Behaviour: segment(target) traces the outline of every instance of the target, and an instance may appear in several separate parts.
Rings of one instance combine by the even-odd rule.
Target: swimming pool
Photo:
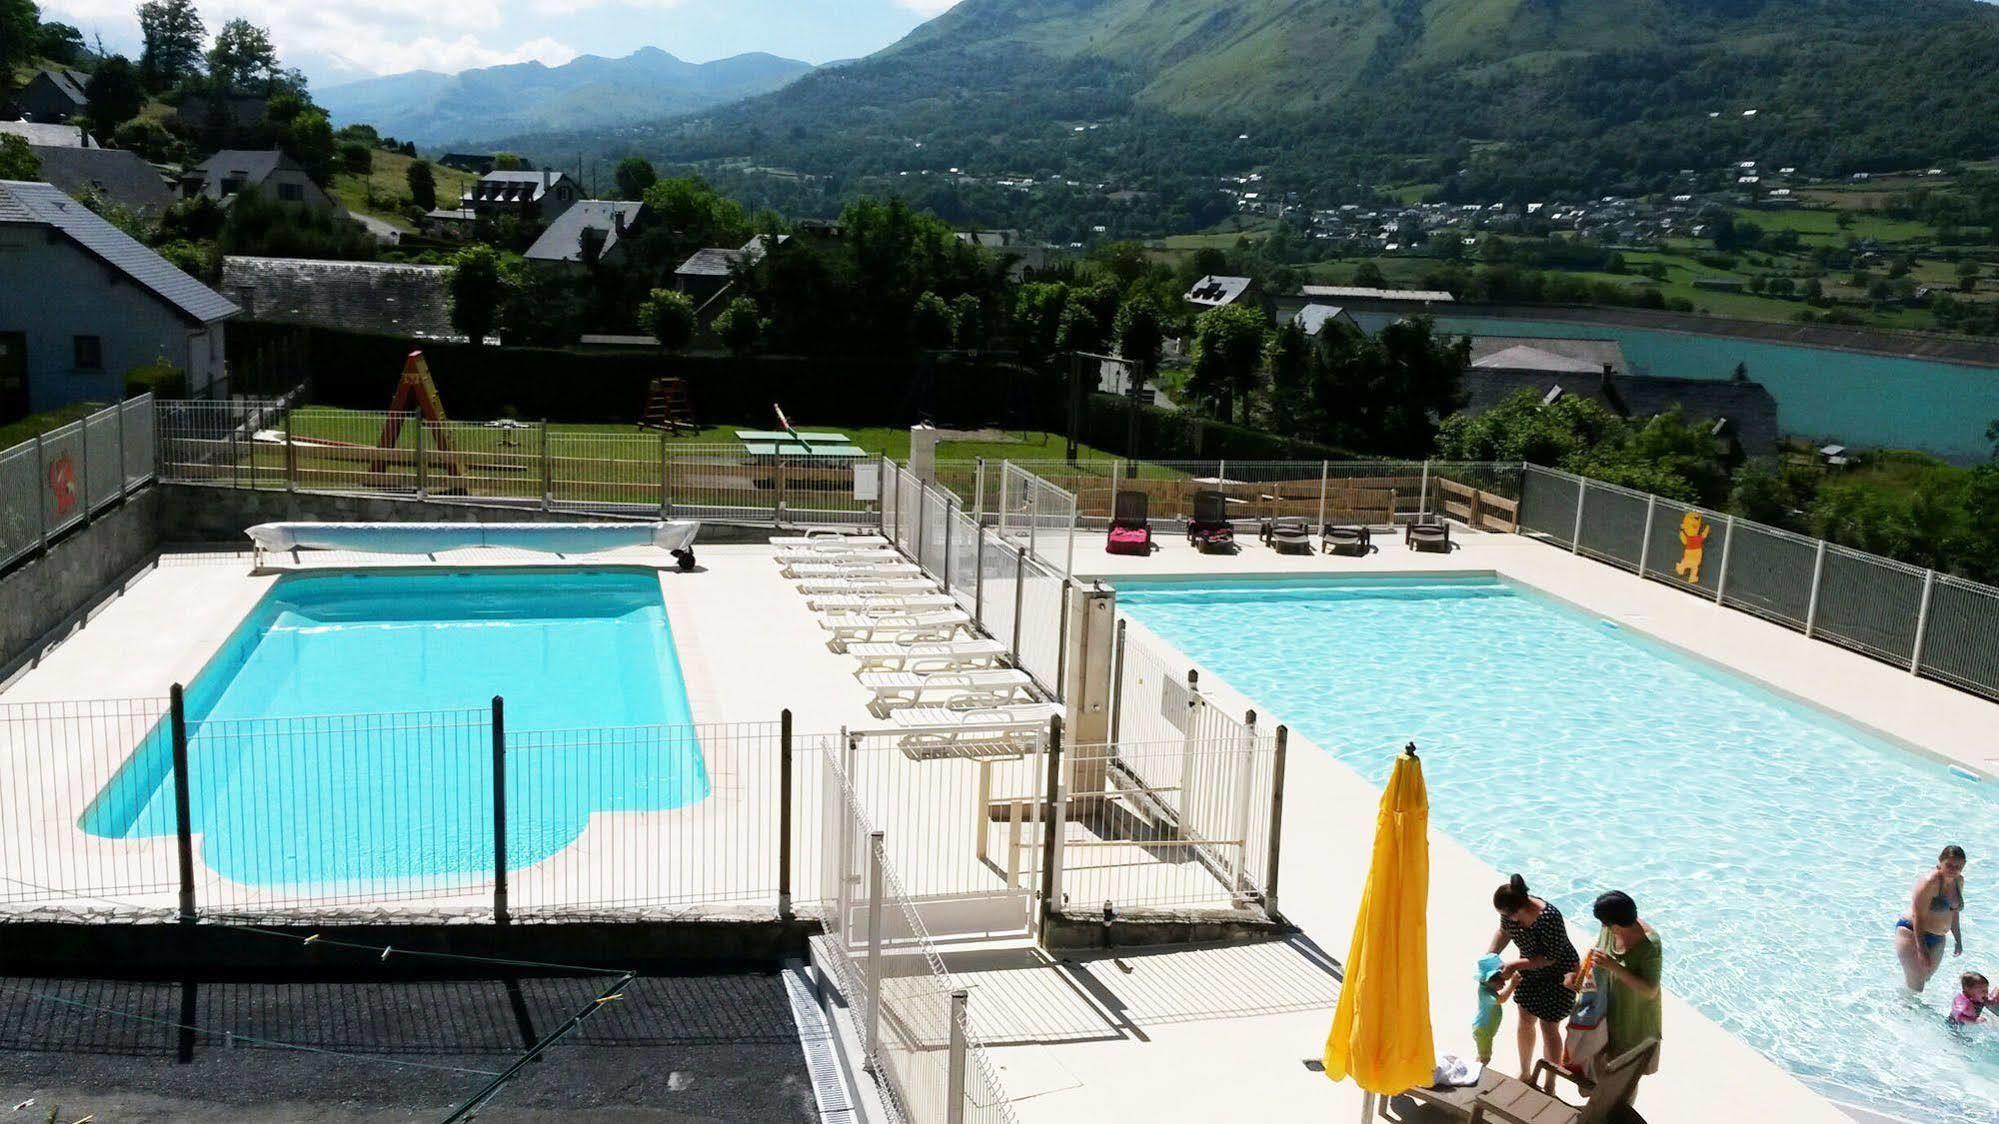
[[[1990,863],[1999,857],[1999,796],[1979,784],[1740,678],[1497,578],[1406,578],[1118,584],[1119,604],[1128,614],[1376,784],[1385,783],[1395,749],[1413,738],[1423,749],[1434,823],[1501,871],[1515,871],[1593,931],[1587,907],[1601,889],[1627,889],[1665,940],[1668,986],[1707,1015],[1831,1096],[1916,1119],[1991,1122],[1999,1095],[1999,1033],[1953,1033],[1942,1017],[1962,970],[1999,968],[1999,949],[1981,925]],[[1889,938],[1917,876],[1946,842],[1965,845],[1973,860],[1964,958],[1948,959],[1920,1000],[1905,995]],[[1479,945],[1486,934],[1436,934],[1441,939]]]
[[[710,788],[654,571],[491,572],[348,573],[289,576],[278,581],[185,690],[191,822],[203,864],[228,879],[251,886],[331,891],[354,885],[446,886],[490,877],[494,861],[491,698],[505,698],[508,866],[518,870],[573,843],[594,811],[662,811],[703,799]],[[148,737],[86,811],[82,828],[115,839],[175,833],[170,735],[164,726]]]

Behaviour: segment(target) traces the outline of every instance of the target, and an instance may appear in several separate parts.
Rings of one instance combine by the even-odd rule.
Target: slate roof
[[[91,191],[145,217],[156,218],[174,201],[174,193],[157,169],[132,151],[112,149],[33,146],[33,151],[40,162],[40,174],[43,179],[72,197]]]
[[[1475,335],[1471,337],[1471,362],[1476,366],[1506,365],[1489,361],[1509,351],[1516,353],[1507,361],[1523,369],[1601,372],[1607,363],[1614,374],[1627,374],[1630,370],[1618,341],[1608,339],[1520,337]]]
[[[1291,319],[1308,335],[1317,337],[1328,323],[1338,320],[1346,315],[1344,309],[1335,306],[1313,303],[1301,307]]]
[[[1542,371],[1553,373],[1602,373],[1602,366],[1587,360],[1569,357],[1529,345],[1515,345],[1473,360],[1471,366],[1479,368]]]
[[[711,247],[697,250],[674,271],[678,275],[728,277],[736,264],[743,261],[756,261],[766,253],[770,237],[758,234],[737,249]],[[777,241],[781,243],[789,240],[790,235],[779,235]]]
[[[627,231],[641,218],[644,204],[636,201],[582,200],[554,219],[524,254],[527,259],[554,262],[582,262],[581,244],[585,229],[596,229],[605,236],[599,254],[608,254],[621,239],[616,218],[622,214]]]
[[[391,263],[229,256],[223,259],[222,289],[241,301],[249,317],[262,322],[310,324],[389,335],[433,339],[462,339],[451,323],[447,280],[450,267]]]
[[[89,75],[81,71],[53,68],[45,68],[40,72],[46,75],[61,93],[79,104],[88,104],[87,88]]]
[[[1251,283],[1251,278],[1230,276],[1208,275],[1198,280],[1185,295],[1185,299],[1191,303],[1211,307],[1219,307],[1236,301],[1247,291]]]
[[[246,187],[260,184],[276,171],[285,156],[279,149],[265,150],[219,150],[189,170],[202,173],[208,183],[215,184],[232,175],[244,175]]]
[[[1514,369],[1471,367],[1465,371],[1462,386],[1467,398],[1465,412],[1476,415],[1494,407],[1523,390],[1531,390],[1539,398],[1558,386],[1567,394],[1591,398],[1618,415],[1644,420],[1678,406],[1690,420],[1727,420],[1725,435],[1733,437],[1751,456],[1773,452],[1781,436],[1776,400],[1761,383],[1626,375],[1606,380],[1601,371],[1568,373]]]
[[[49,184],[0,180],[0,223],[36,225],[59,231],[72,242],[167,302],[195,322],[210,323],[235,315],[240,311],[235,305]]]
[[[76,125],[22,121],[0,121],[0,134],[19,136],[31,146],[82,148],[96,148],[95,142]]]

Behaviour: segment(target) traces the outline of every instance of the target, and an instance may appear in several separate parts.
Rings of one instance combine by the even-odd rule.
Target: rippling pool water
[[[1413,738],[1423,749],[1434,823],[1498,869],[1522,871],[1534,889],[1592,928],[1587,907],[1601,889],[1628,890],[1665,941],[1667,987],[1828,1095],[1916,1119],[1991,1122],[1999,1117],[1999,1026],[1948,1027],[1943,1016],[1964,969],[1999,978],[1999,931],[1980,923],[1999,909],[1999,818],[1993,785],[1981,785],[1747,681],[1496,579],[1422,579],[1204,584],[1119,582],[1119,603],[1130,615],[1378,785],[1385,782],[1395,749]],[[1891,927],[1943,843],[1961,843],[1970,854],[1965,956],[1946,961],[1923,996],[1907,995],[1891,944]],[[1468,964],[1485,934],[1464,934]],[[1674,1067],[1670,1023],[1662,1058]]]

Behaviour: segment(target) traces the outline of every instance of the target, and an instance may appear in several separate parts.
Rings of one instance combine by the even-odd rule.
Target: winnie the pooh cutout
[[[1683,514],[1678,534],[1679,540],[1683,547],[1683,556],[1674,568],[1674,573],[1690,584],[1699,584],[1706,542],[1710,536],[1712,526],[1697,512],[1689,511]]]

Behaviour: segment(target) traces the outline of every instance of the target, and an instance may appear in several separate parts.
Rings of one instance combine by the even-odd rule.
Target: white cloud
[[[960,0],[896,0],[899,5],[926,18],[932,18],[955,6]]]
[[[544,15],[571,15],[579,12],[602,7],[615,7],[642,10],[662,11],[676,9],[682,6],[685,0],[533,0],[532,7],[536,13]]]

